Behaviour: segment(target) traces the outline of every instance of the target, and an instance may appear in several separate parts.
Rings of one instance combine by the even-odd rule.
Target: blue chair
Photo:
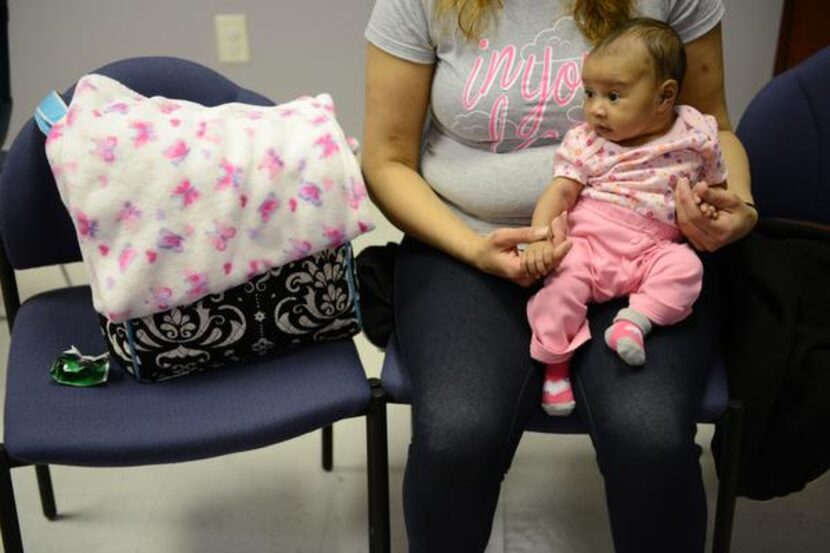
[[[816,53],[795,67],[779,75],[767,84],[754,98],[745,111],[737,130],[737,134],[747,149],[753,182],[753,196],[763,218],[777,218],[830,225],[830,105],[824,97],[824,92],[830,84],[830,46]]]
[[[55,519],[57,514],[48,464],[100,467],[134,466],[190,461],[268,446],[327,426],[343,418],[367,416],[367,444],[369,472],[369,551],[377,551],[387,537],[374,526],[388,501],[386,489],[375,485],[386,481],[385,466],[376,460],[386,458],[385,410],[377,408],[380,395],[367,380],[352,340],[316,344],[263,360],[254,360],[230,370],[217,370],[156,385],[140,384],[120,370],[112,370],[106,386],[72,389],[52,383],[47,370],[59,352],[72,345],[89,354],[106,350],[88,286],[65,288],[44,292],[20,304],[14,270],[80,261],[81,257],[72,223],[59,198],[44,152],[44,139],[31,119],[18,135],[6,159],[0,180],[0,277],[11,334],[5,405],[5,443],[0,445],[0,500],[3,544],[7,553],[23,552],[10,470],[18,466],[35,465],[45,517]],[[151,57],[122,60],[96,70],[143,94],[185,99],[211,106],[231,102],[272,105],[268,99],[240,87],[208,68],[178,58]],[[63,95],[69,101],[72,88]]]

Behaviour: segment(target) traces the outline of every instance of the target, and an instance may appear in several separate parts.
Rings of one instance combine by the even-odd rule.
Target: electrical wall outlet
[[[246,63],[250,61],[250,55],[248,39],[246,14],[217,14],[214,18],[217,42],[218,56],[220,62],[225,63]]]

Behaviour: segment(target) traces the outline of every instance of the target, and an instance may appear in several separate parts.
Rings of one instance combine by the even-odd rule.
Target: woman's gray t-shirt
[[[559,0],[508,0],[478,41],[467,41],[458,31],[454,14],[438,20],[434,15],[435,0],[377,0],[366,30],[366,38],[377,47],[397,57],[417,63],[435,64],[429,122],[425,131],[420,170],[426,181],[465,222],[482,234],[497,227],[528,225],[538,198],[552,179],[554,151],[568,129],[582,121],[583,94],[580,76],[584,57],[591,45],[578,30],[568,10],[570,3]],[[721,0],[640,0],[635,3],[635,14],[669,22],[686,43],[713,29],[725,12]]]

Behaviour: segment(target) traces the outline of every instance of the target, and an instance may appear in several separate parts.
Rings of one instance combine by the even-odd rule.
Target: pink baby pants
[[[677,228],[610,203],[582,197],[568,216],[569,232],[573,246],[557,270],[547,275],[542,289],[529,300],[527,308],[528,319],[532,330],[531,353],[533,358],[544,363],[559,363],[568,360],[576,349],[591,337],[586,318],[588,302],[602,302],[629,294],[629,307],[641,313],[658,325],[671,325],[689,316],[701,289],[703,266],[695,253],[687,244],[679,243],[682,235]]]

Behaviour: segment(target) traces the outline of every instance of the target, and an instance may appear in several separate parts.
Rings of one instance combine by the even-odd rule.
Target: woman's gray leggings
[[[402,358],[411,379],[413,431],[404,481],[404,506],[410,553],[471,553],[483,551],[488,541],[502,478],[507,471],[529,415],[540,405],[542,368],[529,358],[530,333],[525,314],[526,301],[534,291],[483,273],[407,236],[398,255],[395,283],[395,322]],[[619,309],[625,306],[625,298],[592,307],[589,312],[592,339],[579,350],[571,362],[578,416],[587,423],[603,476],[616,553],[700,553],[704,550],[706,506],[699,462],[700,448],[695,444],[696,418],[719,333],[717,287],[712,263],[705,263],[707,270],[702,294],[691,317],[676,325],[654,329],[646,340],[647,362],[641,369],[627,366],[605,344],[601,335]]]

